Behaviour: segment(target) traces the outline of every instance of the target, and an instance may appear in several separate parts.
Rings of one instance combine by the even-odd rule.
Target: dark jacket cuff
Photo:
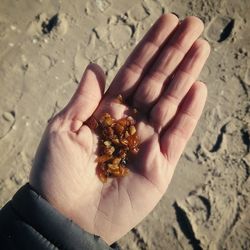
[[[91,250],[96,249],[109,250],[114,248],[109,247],[101,238],[84,231],[76,224],[62,215],[45,200],[32,189],[28,183],[18,190],[11,201],[10,201],[0,210],[0,240],[6,245],[6,249],[42,249],[46,250],[51,249],[77,250],[82,249]]]

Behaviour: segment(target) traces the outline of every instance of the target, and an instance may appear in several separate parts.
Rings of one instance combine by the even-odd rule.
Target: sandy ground
[[[249,100],[250,80],[249,58],[250,44],[250,0],[196,0],[192,1],[178,0],[173,1],[133,0],[128,1],[116,0],[67,1],[1,0],[0,7],[0,180],[0,205],[2,206],[27,179],[28,174],[39,139],[48,119],[65,104],[75,89],[84,68],[91,61],[103,66],[110,81],[131,50],[157,17],[164,12],[173,11],[183,18],[187,15],[198,15],[207,24],[203,36],[211,43],[212,53],[200,77],[208,86],[209,96],[205,111],[197,129],[182,157],[168,191],[154,211],[138,226],[121,239],[119,243],[122,249],[136,250],[141,249],[228,249],[233,250],[250,249],[250,124],[250,104]]]

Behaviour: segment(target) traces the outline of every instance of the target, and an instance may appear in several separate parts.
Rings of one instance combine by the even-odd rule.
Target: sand
[[[37,145],[48,119],[65,105],[76,87],[86,65],[90,62],[95,62],[104,67],[109,83],[131,50],[158,16],[165,12],[176,12],[182,19],[187,15],[197,15],[204,21],[206,26],[203,36],[210,42],[212,49],[211,55],[199,79],[207,83],[209,95],[206,107],[200,122],[179,163],[170,187],[154,211],[139,225],[118,242],[121,248],[130,250],[147,249],[228,249],[233,250],[250,249],[250,124],[250,62],[249,58],[250,44],[250,22],[249,18],[250,0],[196,0],[192,1],[178,0],[174,1],[132,0],[128,1],[116,0],[65,1],[1,0],[0,9],[0,182],[0,207],[4,204],[27,179]]]

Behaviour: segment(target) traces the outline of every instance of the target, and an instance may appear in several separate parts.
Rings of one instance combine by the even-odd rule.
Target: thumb
[[[72,131],[78,131],[82,125],[93,113],[99,104],[102,98],[104,92],[105,86],[105,75],[102,69],[96,64],[89,64],[86,69],[83,75],[79,85],[76,91],[72,97],[70,101],[66,106],[61,112],[64,118],[70,121],[70,127]]]

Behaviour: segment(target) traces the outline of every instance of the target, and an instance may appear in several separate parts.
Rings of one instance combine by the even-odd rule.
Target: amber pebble
[[[121,175],[120,169],[119,168],[111,172],[112,175],[118,177],[122,176]]]
[[[112,138],[112,143],[116,145],[120,145],[120,142],[118,138],[114,138],[113,140]]]
[[[127,138],[129,148],[133,148],[138,145],[139,141],[138,136],[135,134],[132,135]]]
[[[104,141],[104,145],[107,146],[111,146],[111,141]]]
[[[134,135],[136,133],[136,129],[134,125],[132,125],[129,127],[129,131],[130,135]]]
[[[115,157],[112,162],[114,164],[119,164],[121,162],[121,158],[117,157]]]
[[[117,123],[118,124],[124,127],[131,125],[130,124],[130,120],[129,122],[127,118],[122,118],[118,120]]]
[[[104,137],[108,139],[109,139],[113,138],[114,134],[114,132],[113,128],[109,127],[107,127],[103,129],[103,133],[102,131]]]
[[[125,176],[128,175],[129,171],[129,169],[125,167],[121,166],[120,167],[120,172],[121,176]]]
[[[131,116],[122,118],[118,120],[116,120],[109,114],[106,112],[100,120],[99,124],[99,128],[96,133],[99,133],[99,153],[100,155],[97,159],[98,164],[97,169],[97,174],[100,179],[103,183],[107,182],[107,177],[120,177],[125,176],[129,173],[129,169],[126,167],[130,154],[137,154],[139,150],[139,137],[138,137],[135,125],[135,120]]]
[[[111,173],[114,171],[119,170],[119,168],[118,164],[109,164],[107,165],[108,167],[108,171],[109,169]]]
[[[125,134],[125,138],[129,137],[130,135],[128,131],[126,131]]]
[[[124,131],[125,130],[124,126],[123,126],[120,124],[116,123],[114,126],[115,132],[119,135],[121,135]]]
[[[139,148],[137,147],[133,148],[131,148],[130,151],[132,154],[137,154],[139,152]]]
[[[127,139],[123,138],[121,140],[120,138],[120,143],[123,145],[128,146],[129,143]]]
[[[105,126],[111,126],[113,124],[114,120],[111,116],[110,114],[106,113],[105,114],[101,120],[102,125]]]
[[[105,155],[106,153],[109,157],[110,156],[114,153],[115,149],[112,145],[111,147],[105,147],[103,150]]]
[[[100,155],[102,156],[97,157],[97,162],[99,163],[103,163],[111,159],[111,156],[106,154],[104,155]]]

